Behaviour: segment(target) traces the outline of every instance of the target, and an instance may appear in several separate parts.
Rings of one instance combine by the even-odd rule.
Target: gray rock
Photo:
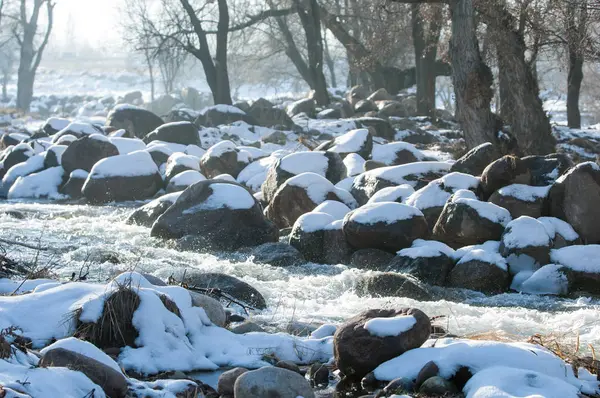
[[[451,382],[439,376],[435,376],[428,379],[421,385],[419,389],[419,393],[428,396],[446,396],[458,393],[458,390],[455,385]]]
[[[415,278],[410,276],[392,272],[388,272],[367,276],[357,284],[357,293],[364,295],[368,295],[378,297],[403,297],[421,301],[427,301],[432,300],[432,296],[425,285]]]
[[[231,332],[237,334],[243,334],[257,332],[266,332],[263,328],[255,323],[250,321],[246,321],[236,326],[231,329]]]
[[[255,248],[253,250],[251,254],[254,258],[254,261],[258,263],[269,264],[273,266],[286,267],[300,265],[306,262],[301,253],[297,249],[290,245],[285,243],[275,242],[277,243],[266,243]]]
[[[234,394],[234,398],[244,398],[291,397],[295,398],[300,396],[306,398],[315,398],[315,395],[308,381],[300,375],[290,370],[274,367],[265,367],[260,369],[244,373],[235,381]]]
[[[220,327],[225,327],[227,320],[227,315],[225,310],[219,301],[211,297],[198,293],[189,290],[190,295],[192,299],[192,306],[199,307],[204,309],[209,319],[216,325]]]
[[[464,155],[453,164],[451,171],[455,172],[460,172],[477,176],[481,175],[485,168],[491,163],[499,157],[498,152],[492,143],[487,142],[472,149]]]
[[[263,296],[254,288],[247,283],[240,280],[232,276],[220,273],[210,273],[188,272],[183,282],[192,287],[210,289],[218,289],[223,292],[258,309],[265,309],[267,305]]]
[[[249,370],[245,368],[238,367],[227,371],[221,374],[218,379],[217,387],[217,391],[221,396],[228,397],[233,397],[234,393],[234,386],[238,378]]]
[[[351,257],[350,261],[350,265],[357,268],[363,269],[383,271],[387,269],[390,261],[395,257],[393,254],[379,249],[362,249],[354,252]]]
[[[275,366],[281,368],[289,370],[302,375],[300,367],[298,365],[291,361],[278,361]]]

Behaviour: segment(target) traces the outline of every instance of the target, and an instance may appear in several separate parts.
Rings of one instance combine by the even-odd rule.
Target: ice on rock
[[[369,199],[368,203],[389,202],[405,202],[407,198],[411,196],[415,192],[413,187],[407,184],[403,184],[395,187],[388,187],[384,188],[377,192]]]
[[[415,317],[411,315],[399,315],[401,316],[376,318],[369,319],[364,325],[364,327],[372,336],[385,337],[397,336],[413,328],[417,322]]]
[[[423,217],[423,213],[419,210],[417,208],[393,202],[381,202],[375,203],[367,204],[355,210],[351,214],[351,220],[357,223],[371,225],[380,222],[391,224],[399,221],[413,219],[411,218],[419,216]]]
[[[518,291],[531,294],[540,294],[563,295],[568,293],[568,281],[566,275],[560,270],[563,266],[555,264],[548,264],[535,271],[531,276],[521,283]]]
[[[326,200],[317,206],[312,212],[318,212],[330,214],[335,220],[339,220],[343,219],[345,215],[351,211],[351,209],[343,203],[336,201],[330,200]]]

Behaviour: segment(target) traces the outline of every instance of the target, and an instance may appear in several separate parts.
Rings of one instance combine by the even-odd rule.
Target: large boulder
[[[117,129],[124,129],[138,138],[143,138],[158,127],[164,124],[164,121],[157,115],[147,110],[130,105],[118,105],[109,113],[105,125],[113,127]]]
[[[198,271],[194,272],[186,272],[183,282],[191,288],[202,289],[216,289],[232,297],[257,309],[265,309],[267,305],[266,301],[260,292],[247,283],[239,279],[229,275],[220,273],[202,273]]]
[[[52,136],[66,127],[71,123],[68,119],[56,117],[52,117],[46,120],[40,129],[40,131],[45,132],[48,136]]]
[[[432,299],[432,295],[428,291],[427,287],[418,280],[408,275],[392,272],[386,272],[384,273],[377,273],[367,276],[357,284],[357,293],[361,295],[366,295],[376,297],[399,297],[408,298],[421,301],[427,301]]]
[[[252,250],[251,255],[255,263],[268,264],[274,266],[284,267],[301,265],[306,262],[301,253],[294,247],[288,244],[280,242],[275,242],[273,243],[266,243],[257,247]]]
[[[221,125],[226,125],[238,121],[252,122],[251,118],[242,110],[234,106],[220,104],[214,106],[208,107],[202,110],[194,123],[198,126],[211,127],[217,127]]]
[[[503,187],[513,184],[522,184],[529,185],[531,180],[531,172],[527,166],[527,164],[518,157],[507,155],[489,164],[482,173],[481,178],[481,185],[483,193],[485,199],[489,198],[495,191]]]
[[[325,236],[325,232],[330,228],[332,228],[335,221],[334,217],[329,214],[318,212],[310,212],[300,216],[294,224],[289,239],[289,244],[298,250],[304,257],[308,261],[316,263],[325,263],[325,250],[324,246]]]
[[[350,319],[338,328],[334,336],[334,354],[337,366],[345,377],[358,381],[382,363],[399,356],[405,352],[419,347],[429,338],[431,327],[429,318],[421,310],[410,308],[404,308],[397,310],[373,309],[365,311]]]
[[[68,147],[64,145],[52,145],[46,152],[44,158],[44,168],[49,168],[54,167],[61,166],[62,162],[62,156]]]
[[[407,184],[416,189],[420,189],[426,185],[431,181],[441,177],[449,171],[451,164],[444,162],[427,162],[423,162],[411,163],[403,165],[386,167],[379,168],[365,172],[357,176],[353,183],[351,192],[361,206],[366,203],[372,196],[383,188]]]
[[[165,180],[167,183],[173,178],[179,174],[191,170],[196,171],[200,171],[200,158],[193,155],[187,155],[181,152],[176,152],[169,156],[166,163],[165,172]]]
[[[600,243],[600,223],[596,221],[600,219],[600,208],[598,204],[600,200],[600,166],[592,162],[586,162],[575,166],[557,180],[548,193],[549,215],[566,221],[574,228],[584,242],[590,244]]]
[[[474,176],[480,176],[488,165],[497,159],[498,159],[498,151],[492,143],[487,142],[472,149],[456,161],[452,166],[451,171],[464,173],[473,175]]]
[[[410,275],[427,284],[443,286],[446,282],[447,277],[454,265],[453,254],[453,250],[441,242],[418,240],[413,242],[413,246],[399,251],[397,255],[388,263],[388,270],[402,273]]]
[[[102,159],[112,156],[120,155],[117,147],[109,141],[106,137],[99,134],[95,134],[83,137],[70,144],[66,149],[61,158],[62,165],[67,175],[76,170],[81,169],[89,172],[96,163]]]
[[[316,104],[313,99],[307,98],[294,102],[287,106],[287,114],[291,117],[304,113],[310,117],[316,117]]]
[[[389,121],[381,118],[375,117],[363,117],[354,119],[357,127],[362,128],[374,128],[374,136],[386,139],[392,142],[395,138],[396,130],[392,126]]]
[[[235,250],[245,246],[254,246],[269,242],[277,242],[278,234],[276,226],[264,217],[260,204],[245,188],[235,183],[219,180],[209,180],[196,183],[185,190],[171,207],[157,219],[152,228],[151,235],[165,239],[179,239],[187,236],[194,248],[210,248],[226,250]]]
[[[531,180],[530,184],[534,186],[544,186],[551,185],[571,167],[573,166],[573,162],[569,156],[565,154],[550,154],[543,156],[528,156],[521,159],[522,161],[531,172]]]
[[[59,190],[60,193],[69,197],[73,199],[78,199],[83,196],[82,189],[89,175],[89,173],[84,170],[74,170],[69,176],[67,182],[62,185]]]
[[[107,397],[116,398],[126,397],[128,392],[128,385],[127,380],[122,373],[103,363],[97,360],[79,353],[62,348],[55,348],[45,352],[39,363],[39,367],[59,367],[66,368],[83,373],[94,383],[101,387]]]
[[[302,173],[287,180],[275,193],[269,205],[265,211],[266,216],[271,220],[280,228],[291,227],[300,216],[311,211],[320,204],[327,200],[332,200],[344,203],[350,208],[355,208],[357,204],[350,193],[342,189],[336,187],[325,178],[315,173]]]
[[[566,278],[568,282],[568,292],[572,294],[600,296],[600,245],[577,245],[551,251],[551,259],[552,263],[561,265],[561,272]]]
[[[234,389],[234,398],[264,398],[291,397],[295,398],[299,397],[310,398],[314,398],[315,396],[310,384],[302,375],[290,370],[277,367],[264,367],[260,369],[246,372],[240,375],[235,382]]]
[[[83,196],[92,203],[103,203],[115,201],[141,200],[151,198],[162,188],[163,182],[157,167],[149,154],[143,150],[125,155],[112,156],[101,160],[93,166],[82,189]]]
[[[383,271],[387,269],[390,262],[394,257],[394,255],[388,252],[378,249],[360,249],[353,253],[350,260],[350,265],[356,268],[368,270],[374,270]]]
[[[245,368],[237,367],[224,372],[219,377],[217,385],[217,391],[221,397],[228,398],[233,398],[234,390],[234,385],[236,381],[240,376],[249,370]]]
[[[354,153],[359,155],[365,159],[370,157],[373,146],[372,133],[367,129],[355,129],[335,138],[335,139],[324,143],[315,149],[318,150],[323,150],[340,154],[340,156],[344,158],[349,154]]]
[[[487,251],[482,248],[474,248],[466,253],[457,263],[452,269],[448,277],[448,287],[461,288],[479,291],[488,294],[499,294],[507,291],[510,285],[511,278],[509,273],[507,264],[503,257],[498,253],[494,251]]]
[[[492,240],[499,240],[506,226],[511,219],[510,213],[505,209],[491,203],[479,201],[471,191],[459,190],[450,198],[444,207],[433,230],[434,239],[445,243],[451,247],[455,248],[477,244]]]
[[[199,172],[194,170],[186,170],[170,178],[166,188],[166,192],[169,193],[177,192],[185,190],[188,187],[200,181],[203,181],[207,179]]]
[[[346,175],[346,169],[339,154],[332,152],[314,151],[312,152],[299,152],[290,154],[276,160],[276,162],[268,169],[266,179],[261,188],[264,200],[270,202],[280,186],[290,178],[300,174],[309,172],[317,174],[324,177],[333,184],[335,184],[342,180]]]
[[[156,219],[166,211],[178,198],[181,194],[181,192],[174,192],[160,197],[137,209],[127,218],[126,223],[129,224],[133,224],[151,228]]]
[[[258,125],[266,127],[284,126],[289,129],[293,129],[297,127],[286,111],[280,108],[274,107],[274,105],[268,101],[262,98],[260,98],[252,103],[248,111],[248,115],[256,121]]]
[[[190,122],[184,121],[179,122],[175,122],[163,124],[144,137],[144,142],[149,143],[153,141],[159,141],[175,143],[185,145],[195,145],[200,146],[201,142],[198,134],[198,130],[197,126]]]
[[[522,271],[534,271],[550,262],[550,254],[551,240],[543,223],[535,219],[528,216],[522,216],[508,223],[501,239],[500,252],[506,259],[509,265],[509,272],[514,275]]]
[[[427,238],[429,234],[427,223],[422,213],[417,209],[413,207],[393,202],[382,202],[365,205],[347,214],[343,223],[343,230],[347,240],[353,248],[359,249],[376,248],[394,253],[411,245],[414,240],[421,238]]]
[[[234,143],[230,141],[222,141],[211,147],[202,157],[200,161],[200,166],[203,173],[207,178],[213,178],[222,174],[229,174],[235,178],[252,160],[250,153],[244,150],[238,149]]]
[[[535,218],[543,216],[546,211],[546,198],[549,192],[550,186],[541,186],[541,187],[518,184],[513,184],[502,188],[493,193],[489,199],[490,202],[507,209],[511,214],[512,218],[517,218],[523,216],[527,216]]]

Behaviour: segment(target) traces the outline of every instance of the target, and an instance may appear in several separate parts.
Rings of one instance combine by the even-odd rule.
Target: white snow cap
[[[413,258],[424,258],[437,257],[443,254],[451,258],[455,257],[455,251],[444,243],[436,241],[418,239],[413,242],[411,247],[400,250],[397,254],[401,256]]]
[[[216,183],[209,185],[212,192],[210,196],[202,203],[184,210],[183,214],[192,214],[199,211],[214,210],[224,208],[235,210],[246,209],[252,208],[255,204],[254,197],[244,188],[234,184],[222,183]]]
[[[72,122],[56,134],[59,134],[63,132],[68,131],[84,135],[102,134],[102,131],[100,129],[89,123]]]
[[[422,160],[424,156],[415,146],[409,143],[405,142],[398,141],[382,145],[374,145],[372,153],[372,160],[388,165],[393,165],[396,160],[397,154],[402,151],[407,151],[414,155],[417,160]]]
[[[205,115],[210,111],[216,111],[222,113],[229,113],[236,114],[245,115],[246,113],[240,109],[231,105],[219,104],[213,106],[207,107],[203,109],[200,111],[200,115]]]
[[[600,273],[600,245],[593,244],[591,245],[580,245],[570,246],[559,249],[551,250],[550,255],[551,261],[554,263],[563,265],[575,271],[594,273]]]
[[[195,170],[187,170],[178,174],[169,181],[169,185],[178,186],[189,186],[197,182],[206,180],[206,178],[199,172]]]
[[[22,198],[39,199],[41,198],[58,200],[67,197],[59,193],[58,189],[62,182],[64,171],[62,167],[58,166],[25,176],[17,179],[10,189],[7,195],[9,199]]]
[[[47,124],[53,129],[57,131],[59,131],[63,129],[68,126],[70,122],[68,119],[55,117],[50,117],[50,118],[46,120],[45,124]]]
[[[138,151],[125,155],[118,155],[105,158],[99,161],[93,166],[89,176],[92,179],[114,177],[126,177],[150,175],[159,173],[158,169],[149,153],[145,151]]]
[[[326,200],[317,206],[312,212],[320,212],[329,214],[334,217],[335,220],[339,220],[343,219],[345,215],[351,211],[351,209],[343,203],[336,201],[330,200]]]
[[[380,222],[391,224],[397,222],[397,221],[408,220],[418,216],[423,217],[423,213],[415,207],[405,205],[394,202],[380,202],[367,204],[351,212],[347,217],[349,221],[370,225]]]
[[[539,199],[545,198],[548,194],[549,190],[551,186],[543,186],[539,187],[520,184],[512,184],[499,189],[498,193],[503,196],[513,197],[520,200],[527,202],[533,202]]]
[[[328,151],[330,152],[343,153],[354,153],[360,151],[364,146],[369,136],[369,130],[364,128],[362,129],[358,129],[352,130],[340,136],[335,138],[333,145]]]
[[[405,200],[415,192],[413,186],[406,184],[401,185],[393,187],[388,187],[384,188],[377,192],[369,199],[368,203],[389,202],[405,202]]]
[[[366,162],[361,156],[356,153],[350,153],[342,160],[346,168],[348,177],[353,177],[363,172],[364,170],[364,163]]]
[[[399,336],[400,334],[410,330],[417,322],[415,317],[411,315],[399,315],[401,316],[389,317],[373,318],[367,321],[364,325],[364,329],[368,330],[371,335],[382,337]]]
[[[318,174],[309,172],[305,172],[295,176],[287,180],[280,189],[282,189],[287,185],[296,186],[305,189],[310,199],[315,203],[319,204],[326,200],[328,194],[332,192],[336,194],[345,204],[354,209],[357,205],[356,201],[350,193],[342,189],[335,187],[329,180]]]
[[[294,224],[293,229],[299,229],[304,232],[310,233],[325,229],[330,224],[335,221],[334,217],[329,214],[325,213],[317,212],[310,212],[302,215],[298,218]]]
[[[551,241],[546,229],[540,221],[528,216],[522,216],[509,222],[502,236],[502,242],[506,248],[524,248],[530,246],[549,246]]]
[[[453,195],[451,199],[453,203],[462,204],[466,205],[472,208],[482,217],[499,224],[506,226],[511,220],[510,212],[504,208],[489,202],[483,202],[469,197],[470,195],[475,196],[471,191],[459,190],[457,193]],[[469,194],[465,192],[471,192]]]
[[[426,186],[413,193],[411,196],[406,199],[406,204],[416,207],[422,210],[435,207],[443,207],[452,194],[460,190],[464,190],[475,189],[479,184],[479,178],[466,174],[457,172],[453,172],[431,182]]]
[[[568,280],[565,274],[561,270],[563,266],[555,264],[548,264],[535,271],[532,275],[521,284],[519,290],[524,293],[535,294],[540,294],[563,295],[568,293]]]
[[[549,236],[554,240],[557,234],[561,236],[565,239],[569,241],[576,241],[579,237],[579,236],[570,224],[560,219],[553,217],[541,217],[537,219],[544,225],[544,226]]]
[[[219,157],[228,152],[236,152],[237,150],[236,145],[231,141],[226,140],[218,143],[209,148],[202,158],[205,161],[212,157]]]
[[[121,155],[126,154],[137,151],[146,149],[146,144],[142,140],[135,138],[112,137],[108,137],[108,141],[115,145]]]
[[[306,172],[310,172],[325,176],[328,168],[328,159],[325,155],[325,152],[319,151],[314,151],[312,152],[298,152],[287,155],[281,159],[280,168],[284,171],[296,175]]]
[[[177,166],[182,166],[193,170],[200,171],[200,159],[192,155],[186,155],[180,152],[176,152],[171,155],[168,159],[166,165],[166,172],[169,173]]]

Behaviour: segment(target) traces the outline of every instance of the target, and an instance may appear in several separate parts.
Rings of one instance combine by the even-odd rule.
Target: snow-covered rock
[[[546,186],[538,187],[519,184],[512,184],[499,189],[490,196],[489,201],[510,211],[512,217],[517,218],[521,216],[527,216],[535,218],[541,217],[544,213],[545,201],[551,186]]]
[[[181,122],[175,122],[163,124],[144,137],[144,142],[149,143],[156,140],[184,145],[193,145],[200,146],[201,144],[197,126],[190,122],[183,121]]]
[[[63,154],[62,159],[62,165],[68,176],[73,171],[78,169],[91,171],[93,166],[99,161],[107,157],[119,155],[119,149],[104,136],[97,134],[92,134],[78,139],[69,145]]]
[[[8,192],[8,199],[22,198],[27,199],[51,199],[56,200],[66,198],[59,192],[59,188],[62,182],[64,171],[61,166],[48,169],[21,177],[19,176]]]
[[[235,178],[252,160],[250,153],[244,150],[239,150],[233,142],[229,141],[222,141],[207,150],[200,160],[200,166],[203,173],[207,178],[213,178],[218,175],[223,174],[229,174]]]
[[[189,186],[197,182],[207,180],[200,172],[193,170],[188,170],[180,173],[170,179],[168,184],[166,188],[167,193],[171,193],[185,190]]]
[[[399,141],[381,145],[374,145],[371,159],[387,166],[401,165],[420,161],[424,159],[424,155],[413,145],[408,143]]]
[[[175,192],[164,195],[135,210],[128,218],[126,222],[129,224],[135,224],[151,228],[156,219],[161,215],[178,199],[182,192]]]
[[[130,105],[116,105],[107,116],[106,126],[114,127],[116,129],[124,129],[130,133],[135,137],[139,138],[143,138],[158,127],[164,124],[164,121],[157,115],[145,109]]]
[[[501,239],[500,249],[500,253],[506,258],[509,265],[509,271],[514,275],[522,271],[534,271],[544,265],[549,263],[551,239],[546,230],[545,226],[539,221],[533,218],[526,216],[522,216],[508,223]]]
[[[323,150],[331,152],[335,152],[339,154],[343,157],[353,153],[358,155],[365,159],[369,158],[370,155],[373,148],[373,142],[372,135],[368,129],[354,129],[334,139],[319,146],[316,150]]]

